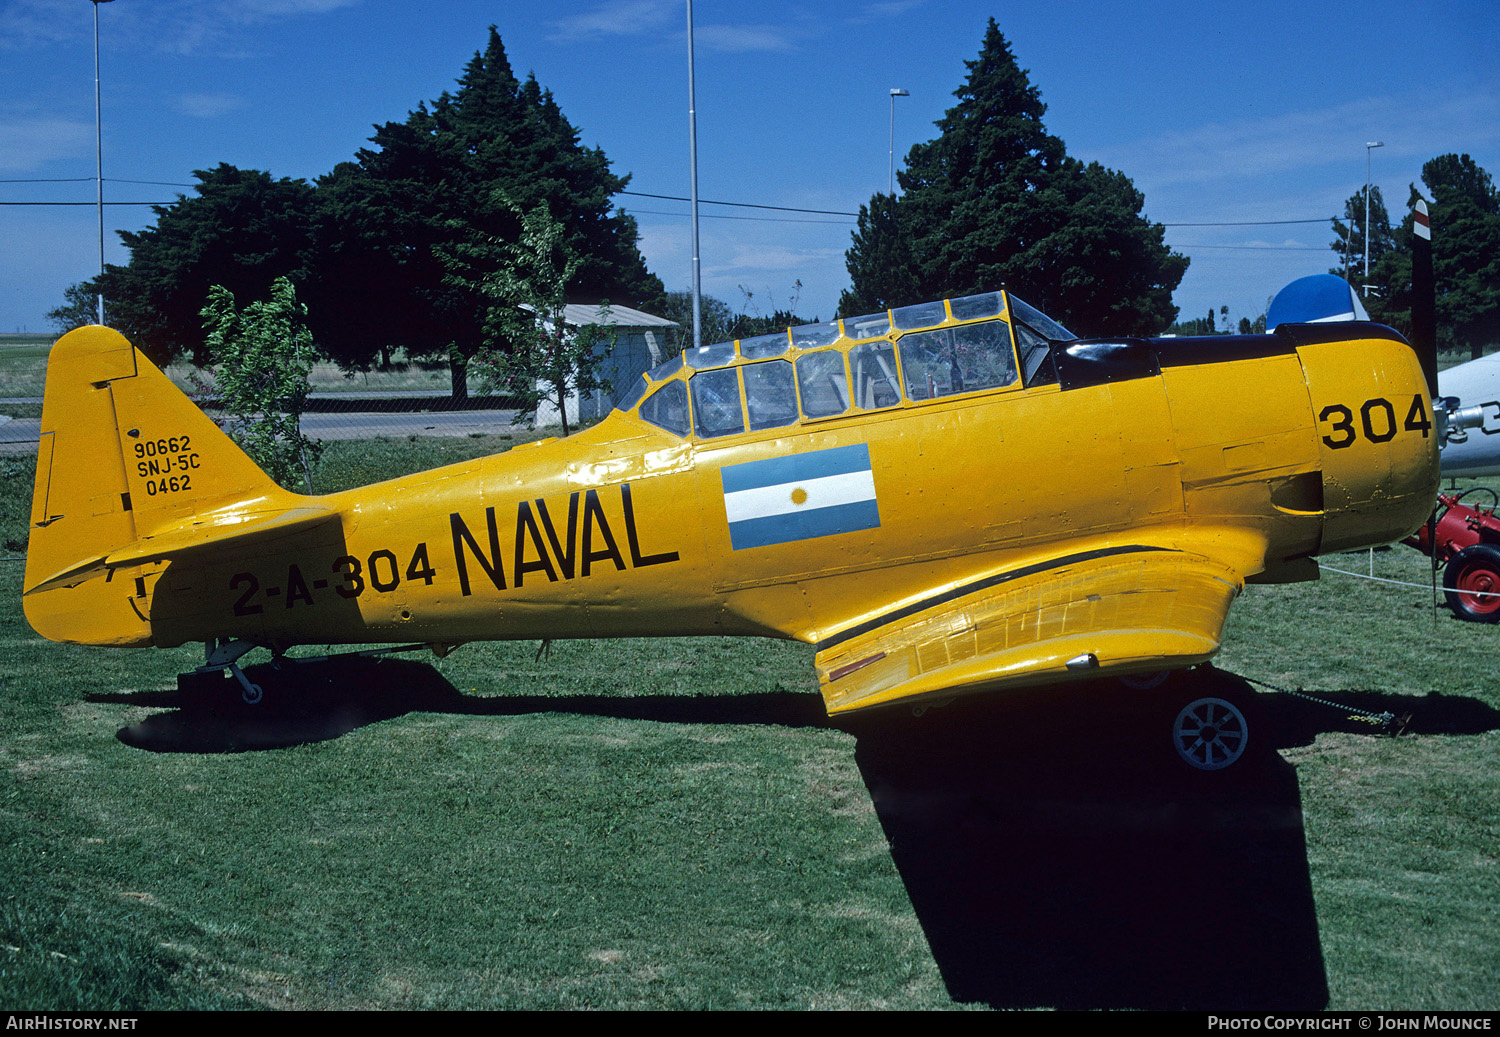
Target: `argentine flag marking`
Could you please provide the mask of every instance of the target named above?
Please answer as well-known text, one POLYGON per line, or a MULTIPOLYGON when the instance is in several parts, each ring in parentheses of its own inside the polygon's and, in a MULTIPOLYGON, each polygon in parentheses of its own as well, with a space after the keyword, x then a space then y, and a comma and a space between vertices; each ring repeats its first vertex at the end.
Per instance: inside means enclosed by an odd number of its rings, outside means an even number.
POLYGON ((847 446, 727 466, 721 470, 728 524, 733 550, 780 544, 881 526, 867 444, 847 446))

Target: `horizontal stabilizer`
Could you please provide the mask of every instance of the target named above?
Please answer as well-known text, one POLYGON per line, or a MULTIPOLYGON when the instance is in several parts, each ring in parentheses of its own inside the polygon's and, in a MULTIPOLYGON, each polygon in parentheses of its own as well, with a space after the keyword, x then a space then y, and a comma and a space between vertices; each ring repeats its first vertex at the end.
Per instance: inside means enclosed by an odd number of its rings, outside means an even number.
POLYGON ((38 593, 59 587, 74 586, 88 579, 106 574, 108 570, 149 562, 175 561, 222 553, 255 542, 261 542, 337 519, 336 512, 320 507, 299 507, 283 513, 269 516, 241 516, 216 523, 197 523, 159 533, 99 557, 85 560, 28 588, 26 594, 38 593))

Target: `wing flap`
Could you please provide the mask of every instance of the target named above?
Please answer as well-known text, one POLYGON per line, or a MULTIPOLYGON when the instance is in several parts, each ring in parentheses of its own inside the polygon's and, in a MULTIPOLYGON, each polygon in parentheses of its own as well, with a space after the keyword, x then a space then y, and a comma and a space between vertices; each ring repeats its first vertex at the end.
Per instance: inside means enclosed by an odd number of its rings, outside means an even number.
POLYGON ((981 580, 983 588, 965 596, 945 595, 940 604, 922 611, 902 610, 892 622, 876 626, 862 624, 858 635, 824 641, 816 658, 821 690, 830 715, 894 703, 1098 676, 1186 666, 1207 660, 1217 651, 1228 608, 1244 581, 1230 568, 1205 557, 1176 550, 1085 557, 1060 567, 1033 566, 1015 580, 981 580))

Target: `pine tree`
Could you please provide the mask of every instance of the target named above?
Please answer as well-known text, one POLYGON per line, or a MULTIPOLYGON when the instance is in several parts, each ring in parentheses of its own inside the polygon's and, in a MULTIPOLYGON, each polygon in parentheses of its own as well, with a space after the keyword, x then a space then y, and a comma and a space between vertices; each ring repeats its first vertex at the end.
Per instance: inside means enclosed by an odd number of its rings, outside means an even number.
POLYGON ((1486 347, 1500 342, 1500 196, 1489 173, 1475 163, 1469 155, 1446 154, 1423 164, 1422 177, 1432 196, 1433 256, 1434 278, 1437 288, 1437 312, 1439 328, 1447 328, 1456 342, 1478 357, 1486 347))
MULTIPOLYGON (((1341 262, 1329 271, 1344 279, 1358 290, 1365 284, 1365 197, 1363 188, 1346 201, 1343 221, 1334 218, 1331 225, 1336 239, 1329 245, 1341 262)), ((1371 185, 1369 201, 1369 262, 1372 272, 1381 259, 1395 246, 1395 238, 1380 188, 1371 185)))
POLYGON ((171 206, 154 206, 157 224, 138 232, 119 232, 132 257, 126 266, 109 266, 103 276, 82 286, 89 296, 102 284, 110 323, 160 365, 185 354, 200 364, 208 359, 200 312, 215 284, 242 298, 266 298, 278 276, 304 283, 313 261, 313 189, 305 182, 222 164, 211 170, 193 172, 199 183, 193 196, 182 196, 171 206))
MULTIPOLYGON (((1438 337, 1441 348, 1466 348, 1475 359, 1500 340, 1500 199, 1490 175, 1467 155, 1446 154, 1424 164, 1421 177, 1428 190, 1434 272, 1437 294, 1438 337)), ((1393 247, 1372 264, 1370 282, 1373 292, 1365 302, 1372 318, 1407 334, 1410 330, 1412 205, 1423 194, 1412 184, 1406 217, 1392 235, 1393 247)), ((1379 231, 1372 209, 1372 225, 1379 231)))
POLYGON ((905 193, 892 205, 877 198, 864 210, 847 257, 852 284, 845 300, 858 307, 893 305, 1009 287, 1081 334, 1155 333, 1169 324, 1177 312, 1169 301, 1189 262, 1164 246, 1164 228, 1141 217, 1144 198, 1123 174, 1068 157, 1063 141, 1045 131, 1045 105, 992 19, 977 60, 966 62, 969 77, 955 93, 959 101, 938 123, 939 137, 912 148, 898 177, 905 193))
POLYGON ((877 194, 859 211, 859 229, 853 234, 853 244, 846 254, 846 262, 851 275, 852 287, 841 294, 838 309, 844 316, 856 316, 901 306, 920 300, 921 287, 912 250, 900 227, 901 215, 895 195, 877 194))
POLYGON ((581 147, 578 133, 534 76, 520 82, 514 74, 497 31, 491 26, 487 46, 469 62, 454 91, 419 106, 403 121, 377 126, 372 145, 319 181, 318 196, 322 207, 321 236, 328 244, 313 311, 319 318, 318 341, 347 365, 370 361, 377 345, 401 345, 411 354, 448 357, 452 368, 454 396, 463 397, 467 363, 485 344, 485 322, 490 302, 479 276, 456 279, 441 257, 482 253, 492 240, 515 242, 523 229, 514 209, 495 200, 503 196, 524 212, 544 204, 564 230, 567 246, 583 257, 568 288, 575 297, 608 297, 649 305, 660 301, 662 282, 648 272, 637 247, 637 225, 627 214, 611 211, 612 199, 629 181, 612 173, 603 151, 581 147))
MULTIPOLYGON (((98 298, 89 281, 70 285, 64 292, 64 303, 49 311, 46 316, 57 328, 60 333, 65 333, 76 328, 96 323, 98 319, 98 298)), ((105 318, 107 324, 110 319, 110 314, 106 311, 105 318)))

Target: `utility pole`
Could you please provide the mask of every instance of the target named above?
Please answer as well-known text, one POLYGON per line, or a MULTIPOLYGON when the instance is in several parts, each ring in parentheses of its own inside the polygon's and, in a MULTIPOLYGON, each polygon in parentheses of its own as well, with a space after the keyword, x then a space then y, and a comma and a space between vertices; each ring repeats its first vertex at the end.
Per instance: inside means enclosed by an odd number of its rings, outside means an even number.
POLYGON ((699 229, 698 173, 696 130, 694 48, 693 9, 692 0, 687 0, 687 21, 689 96, 690 189, 692 273, 692 320, 693 344, 695 349, 702 347, 701 306, 701 269, 699 229))
POLYGON ((909 91, 901 88, 891 88, 889 92, 890 96, 890 133, 888 193, 894 196, 894 110, 896 97, 910 96, 909 91))
MULTIPOLYGON (((99 5, 113 0, 91 0, 93 5, 94 25, 94 55, 96 119, 96 184, 99 254, 99 273, 102 280, 105 270, 105 251, 102 173, 102 126, 99 49, 99 5)), ((102 282, 97 297, 97 322, 101 325, 105 324, 102 282)))
POLYGON ((1367 156, 1367 179, 1365 187, 1364 253, 1363 294, 1367 299, 1369 295, 1369 258, 1370 212, 1371 174, 1370 158, 1372 149, 1383 146, 1383 141, 1366 142, 1367 156))

